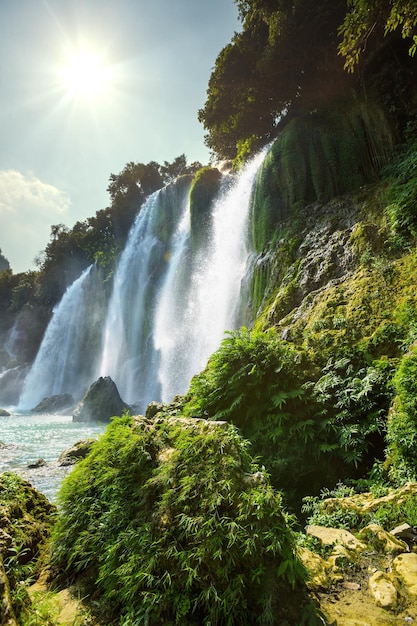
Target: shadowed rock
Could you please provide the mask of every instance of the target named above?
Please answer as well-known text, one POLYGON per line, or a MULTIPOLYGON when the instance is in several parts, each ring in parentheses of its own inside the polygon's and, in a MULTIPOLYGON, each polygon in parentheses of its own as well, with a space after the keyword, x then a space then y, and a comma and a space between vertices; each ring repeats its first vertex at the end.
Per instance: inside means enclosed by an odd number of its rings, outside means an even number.
POLYGON ((39 413, 49 413, 56 414, 68 412, 71 412, 75 404, 75 401, 72 395, 68 393, 64 393, 44 398, 36 407, 32 409, 32 412, 39 413))
POLYGON ((118 416, 131 409, 121 398, 116 385, 110 377, 101 377, 92 384, 82 400, 75 409, 73 415, 73 422, 87 422, 92 421, 109 422, 111 417, 118 416))

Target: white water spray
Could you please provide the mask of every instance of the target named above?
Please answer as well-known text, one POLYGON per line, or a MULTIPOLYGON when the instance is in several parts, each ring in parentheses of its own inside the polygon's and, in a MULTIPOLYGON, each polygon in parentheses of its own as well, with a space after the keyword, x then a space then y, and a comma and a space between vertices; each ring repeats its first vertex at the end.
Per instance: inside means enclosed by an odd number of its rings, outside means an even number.
POLYGON ((206 246, 192 262, 190 276, 185 281, 181 268, 187 267, 185 239, 183 230, 178 232, 177 239, 181 244, 168 273, 159 298, 154 327, 154 340, 156 349, 160 352, 160 363, 158 376, 161 384, 161 399, 168 402, 177 394, 185 393, 192 377, 204 368, 210 355, 219 347, 226 330, 236 329, 241 323, 241 293, 250 250, 248 244, 248 222, 252 190, 257 172, 265 156, 266 149, 251 160, 234 181, 225 180, 219 196, 212 209, 212 231, 206 246))
POLYGON ((159 355, 154 346, 153 337, 155 299, 160 288, 161 281, 168 270, 170 260, 175 252, 175 244, 169 231, 175 228, 183 213, 189 189, 189 185, 181 193, 172 185, 150 196, 141 210, 131 231, 117 269, 105 327, 100 372, 100 376, 109 376, 115 381, 121 395, 126 402, 138 404, 142 411, 151 400, 160 399, 160 387, 158 377, 159 355))

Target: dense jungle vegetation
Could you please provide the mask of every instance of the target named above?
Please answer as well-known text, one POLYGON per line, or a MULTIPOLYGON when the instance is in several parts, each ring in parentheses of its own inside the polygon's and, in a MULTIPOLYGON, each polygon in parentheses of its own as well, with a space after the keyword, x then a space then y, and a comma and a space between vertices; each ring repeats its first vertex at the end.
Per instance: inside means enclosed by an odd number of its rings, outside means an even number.
MULTIPOLYGON (((308 519, 316 523, 358 528, 366 523, 336 507, 328 514, 321 509, 321 494, 387 493, 417 479, 417 89, 416 85, 417 7, 413 0, 236 0, 243 28, 219 54, 209 82, 206 103, 199 113, 213 157, 232 159, 236 168, 253 152, 274 140, 254 191, 252 234, 256 256, 251 287, 252 326, 229 333, 202 373, 194 377, 187 395, 151 409, 144 418, 116 417, 103 436, 63 484, 59 501, 60 513, 53 532, 50 563, 55 581, 65 586, 76 579, 82 592, 93 597, 96 612, 117 624, 269 624, 300 626, 326 623, 305 592, 307 573, 296 555, 297 529, 308 519)), ((52 228, 51 242, 40 260, 39 271, 16 276, 7 267, 0 275, 2 320, 36 304, 47 313, 79 269, 95 260, 109 284, 116 258, 143 198, 172 177, 199 172, 194 183, 194 218, 219 179, 215 169, 186 164, 184 155, 172 164, 128 164, 121 174, 110 178, 111 207, 70 230, 60 225, 52 228)), ((381 508, 366 520, 376 520, 388 530, 393 523, 417 524, 416 495, 396 507, 381 508)))

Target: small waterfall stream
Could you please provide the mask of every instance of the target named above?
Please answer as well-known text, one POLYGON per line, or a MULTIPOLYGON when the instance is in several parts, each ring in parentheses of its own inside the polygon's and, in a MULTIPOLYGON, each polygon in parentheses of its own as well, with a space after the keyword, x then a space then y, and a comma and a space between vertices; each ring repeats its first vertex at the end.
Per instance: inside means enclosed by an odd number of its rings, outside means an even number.
POLYGON ((73 284, 69 286, 54 311, 35 359, 25 380, 19 400, 19 409, 26 410, 34 408, 42 399, 56 394, 69 393, 78 401, 91 382, 95 360, 97 324, 100 316, 100 286, 95 268, 91 265, 73 284))
POLYGON ((159 355, 154 345, 153 336, 155 302, 165 275, 169 268, 172 256, 175 255, 175 230, 188 204, 189 184, 179 190, 172 184, 149 197, 138 215, 130 233, 126 246, 121 256, 115 276, 112 296, 110 300, 104 333, 100 370, 100 376, 110 376, 115 382, 123 399, 129 403, 136 403, 142 411, 151 400, 160 399, 161 394, 158 377, 159 355))

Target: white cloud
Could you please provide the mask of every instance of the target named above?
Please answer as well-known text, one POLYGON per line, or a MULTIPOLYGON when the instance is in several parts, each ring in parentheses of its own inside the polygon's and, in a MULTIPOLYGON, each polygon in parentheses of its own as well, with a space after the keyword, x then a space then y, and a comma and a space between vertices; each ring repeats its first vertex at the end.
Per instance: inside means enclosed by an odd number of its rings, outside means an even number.
POLYGON ((50 236, 50 228, 52 224, 65 222, 71 202, 69 197, 66 193, 51 185, 40 180, 32 173, 25 175, 15 170, 0 170, 0 247, 4 256, 8 259, 14 272, 21 272, 33 268, 33 260, 38 253, 45 248, 50 236))

